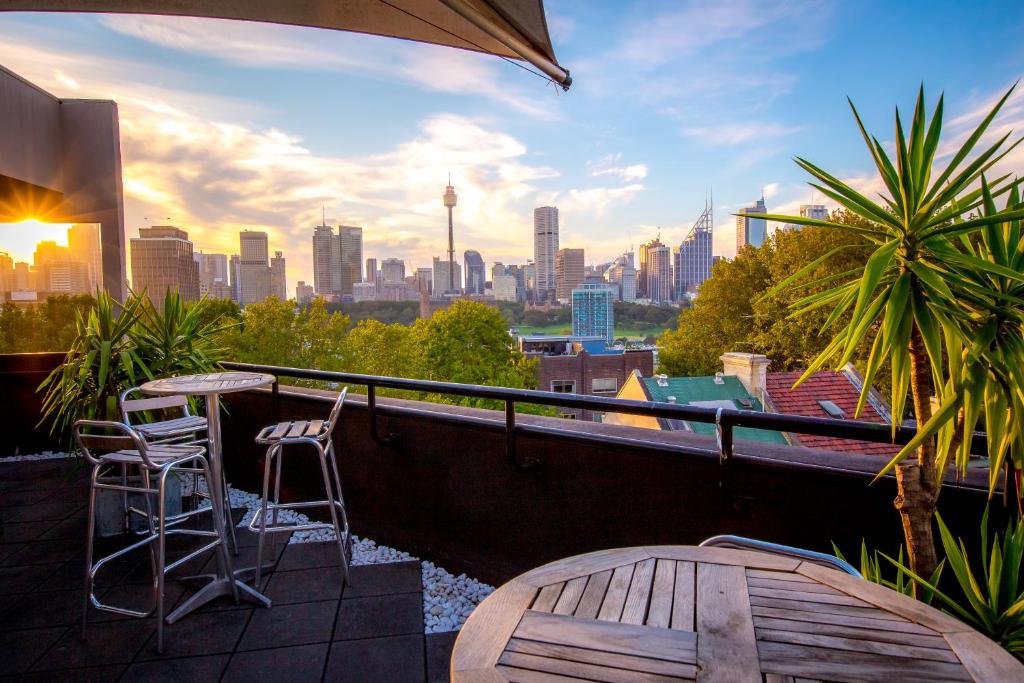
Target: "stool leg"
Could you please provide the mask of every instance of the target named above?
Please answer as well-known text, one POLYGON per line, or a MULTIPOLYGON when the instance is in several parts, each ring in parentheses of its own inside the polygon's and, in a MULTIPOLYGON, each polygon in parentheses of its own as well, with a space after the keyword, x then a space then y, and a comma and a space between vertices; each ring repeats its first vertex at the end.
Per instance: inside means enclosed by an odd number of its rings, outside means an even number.
MULTIPOLYGON (((154 519, 152 502, 149 494, 145 494, 143 497, 146 507, 147 515, 147 523, 149 528, 150 540, 154 539, 158 534, 157 529, 154 525, 154 519)), ((158 565, 157 556, 157 550, 151 542, 148 545, 154 589, 155 591, 157 584, 158 565)), ((149 472, 145 467, 140 466, 139 469, 143 485, 147 490, 152 488, 149 472)))
POLYGON ((81 635, 81 639, 85 640, 88 615, 93 587, 93 574, 92 570, 93 548, 95 529, 95 521, 96 483, 101 465, 93 465, 91 476, 89 495, 87 527, 87 544, 85 556, 84 596, 81 635))
POLYGON ((329 439, 327 451, 333 473, 336 492, 340 510, 342 524, 345 534, 345 545, 349 560, 351 561, 353 549, 351 529, 350 528, 343 496, 339 473, 336 460, 336 452, 334 446, 333 441, 329 439))
POLYGON ((230 499, 230 487, 225 478, 223 481, 223 494, 225 506, 225 517, 228 528, 230 542, 232 551, 237 557, 239 550, 236 537, 235 526, 232 515, 230 499))
POLYGON ((335 505, 332 491, 332 487, 328 471, 326 454, 324 448, 318 443, 315 444, 320 458, 323 480, 326 492, 326 498, 331 515, 332 522, 336 535, 336 539, 339 547, 343 576, 343 585, 347 585, 349 576, 348 563, 345 547, 345 541, 338 520, 338 512, 335 505))
POLYGON ((261 503, 256 513, 260 515, 260 528, 257 546, 257 555, 255 569, 254 589, 260 590, 260 585, 262 569, 262 561, 266 532, 266 517, 268 501, 270 471, 272 462, 277 449, 277 445, 272 445, 267 450, 265 458, 263 485, 261 503))
POLYGON ((165 574, 166 546, 166 500, 165 495, 167 477, 170 473, 170 468, 165 468, 161 473, 159 480, 158 494, 159 498, 158 505, 159 514, 158 523, 159 527, 157 561, 157 650, 159 654, 163 653, 164 646, 163 637, 164 626, 165 574))

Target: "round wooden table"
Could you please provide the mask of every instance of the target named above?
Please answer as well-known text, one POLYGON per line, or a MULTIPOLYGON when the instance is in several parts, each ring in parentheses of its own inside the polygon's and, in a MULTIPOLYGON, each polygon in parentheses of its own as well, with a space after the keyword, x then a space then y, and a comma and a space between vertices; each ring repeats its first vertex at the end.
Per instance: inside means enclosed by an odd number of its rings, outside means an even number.
POLYGON ((658 546, 608 550, 564 559, 525 573, 496 590, 470 616, 458 637, 452 656, 452 680, 464 683, 480 681, 687 681, 737 683, 791 683, 795 681, 915 681, 919 680, 1024 681, 1024 666, 993 642, 960 621, 911 598, 856 577, 809 562, 757 552, 708 547, 658 546))
MULTIPOLYGON (((211 500, 212 514, 219 516, 217 528, 224 529, 232 523, 229 510, 223 497, 223 480, 222 446, 220 422, 220 395, 271 385, 277 380, 270 374, 239 372, 219 372, 160 379, 145 383, 140 388, 144 393, 156 395, 174 395, 201 396, 205 398, 208 427, 208 456, 211 480, 206 484, 211 500)), ((217 574, 192 578, 206 580, 205 585, 167 616, 166 622, 173 623, 212 600, 227 595, 242 597, 267 607, 271 604, 268 598, 237 578, 235 574, 251 571, 247 569, 234 570, 229 553, 228 566, 223 566, 218 553, 217 574)), ((227 543, 229 539, 225 538, 221 541, 227 543)))

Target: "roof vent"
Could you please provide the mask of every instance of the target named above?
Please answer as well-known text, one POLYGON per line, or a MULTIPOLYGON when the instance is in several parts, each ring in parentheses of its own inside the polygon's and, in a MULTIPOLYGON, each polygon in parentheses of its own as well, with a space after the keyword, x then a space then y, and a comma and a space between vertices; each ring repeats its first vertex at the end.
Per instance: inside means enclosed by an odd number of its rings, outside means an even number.
POLYGON ((753 408, 753 400, 750 398, 740 398, 736 400, 743 408, 748 409, 753 408))
POLYGON ((724 373, 720 372, 716 372, 713 380, 716 385, 724 385, 724 373))
POLYGON ((818 400, 817 402, 822 409, 831 417, 836 418, 845 418, 846 414, 843 409, 831 400, 818 400))
POLYGON ((667 402, 671 404, 676 404, 677 400, 675 396, 667 396, 666 398, 667 402))
POLYGON ((665 374, 657 374, 656 378, 658 386, 664 387, 668 387, 668 376, 665 374))

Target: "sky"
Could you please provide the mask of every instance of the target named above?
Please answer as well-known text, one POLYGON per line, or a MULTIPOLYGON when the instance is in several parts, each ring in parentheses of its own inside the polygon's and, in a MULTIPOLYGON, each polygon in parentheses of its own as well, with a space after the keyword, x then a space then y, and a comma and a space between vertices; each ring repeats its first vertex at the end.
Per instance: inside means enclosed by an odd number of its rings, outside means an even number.
MULTIPOLYGON (((1017 0, 997 2, 780 0, 654 1, 545 0, 556 56, 574 77, 569 93, 499 58, 448 48, 343 32, 219 20, 121 15, 0 13, 0 64, 61 97, 114 99, 119 103, 127 235, 147 225, 170 223, 186 229, 198 250, 237 254, 239 229, 267 229, 271 248, 286 253, 290 291, 298 280, 312 281, 311 233, 324 212, 329 222, 364 227, 364 257, 405 258, 408 273, 446 251, 448 224, 441 199, 449 172, 460 200, 455 214, 456 253, 476 248, 487 262, 522 263, 532 256, 532 208, 552 204, 560 209, 561 247, 584 247, 588 263, 601 263, 659 234, 663 242, 677 246, 713 194, 716 255, 735 255, 734 212, 764 196, 770 212, 793 213, 801 203, 819 203, 792 158, 802 156, 866 191, 880 188, 846 100, 852 98, 870 131, 890 145, 895 106, 910 114, 919 84, 924 84, 930 105, 944 91, 947 146, 964 137, 997 97, 1024 75, 1024 17, 1017 0)), ((63 239, 63 229, 17 231, 0 227, 0 248, 24 260, 40 237, 63 239)), ((1024 86, 993 125, 993 134, 1024 129, 1024 86)), ((1024 145, 1004 161, 1005 168, 1024 171, 1024 145)))

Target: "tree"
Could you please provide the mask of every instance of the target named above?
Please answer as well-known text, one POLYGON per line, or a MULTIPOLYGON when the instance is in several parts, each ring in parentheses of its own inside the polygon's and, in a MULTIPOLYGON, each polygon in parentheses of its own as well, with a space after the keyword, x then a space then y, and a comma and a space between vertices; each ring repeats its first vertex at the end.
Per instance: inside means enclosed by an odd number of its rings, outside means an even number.
MULTIPOLYGON (((867 392, 885 359, 891 363, 893 430, 902 422, 909 390, 920 432, 882 472, 895 468, 899 493, 895 505, 901 517, 911 567, 918 576, 930 576, 938 564, 933 534, 933 520, 946 457, 938 452, 935 435, 941 433, 940 445, 959 448, 955 434, 962 434, 964 397, 974 388, 985 385, 986 363, 965 363, 964 358, 993 358, 992 350, 976 346, 978 331, 998 328, 978 328, 977 316, 1007 302, 1006 295, 980 276, 989 274, 1020 281, 1024 275, 984 252, 977 253, 970 247, 980 236, 1024 219, 1024 206, 1012 203, 1003 212, 994 209, 994 198, 1009 194, 1021 182, 1002 175, 988 188, 983 176, 1021 141, 1007 145, 1009 132, 968 162, 968 157, 1014 89, 1009 90, 957 149, 944 169, 931 177, 942 128, 942 96, 929 122, 921 87, 908 134, 896 109, 895 165, 879 141, 867 133, 851 101, 852 112, 877 169, 884 192, 880 205, 802 157, 796 162, 817 180, 811 186, 868 222, 861 227, 824 220, 768 214, 764 219, 834 229, 859 235, 871 244, 872 252, 862 270, 794 303, 795 311, 831 308, 827 325, 833 339, 808 368, 804 378, 828 363, 845 364, 867 338, 871 343, 859 409, 866 403, 867 392), (933 414, 931 403, 933 395, 941 407, 933 414), (906 463, 905 458, 916 450, 916 460, 906 463), (986 208, 980 217, 971 214, 986 208)), ((787 285, 808 278, 819 262, 812 262, 781 283, 787 285)), ((1018 230, 1017 240, 999 239, 999 248, 1021 249, 1018 230)), ((1024 317, 1009 309, 1018 334, 1024 317)), ((1019 367, 1024 360, 1021 354, 1009 353, 1019 367)), ((993 331, 985 343, 998 340, 993 331)))
POLYGON ((712 374, 721 368, 719 357, 723 352, 747 345, 753 328, 754 312, 753 303, 771 284, 769 258, 774 246, 769 243, 758 249, 746 247, 732 261, 720 261, 713 266, 712 276, 704 282, 693 306, 681 312, 677 329, 666 331, 659 340, 659 368, 668 374, 684 376, 712 374))

